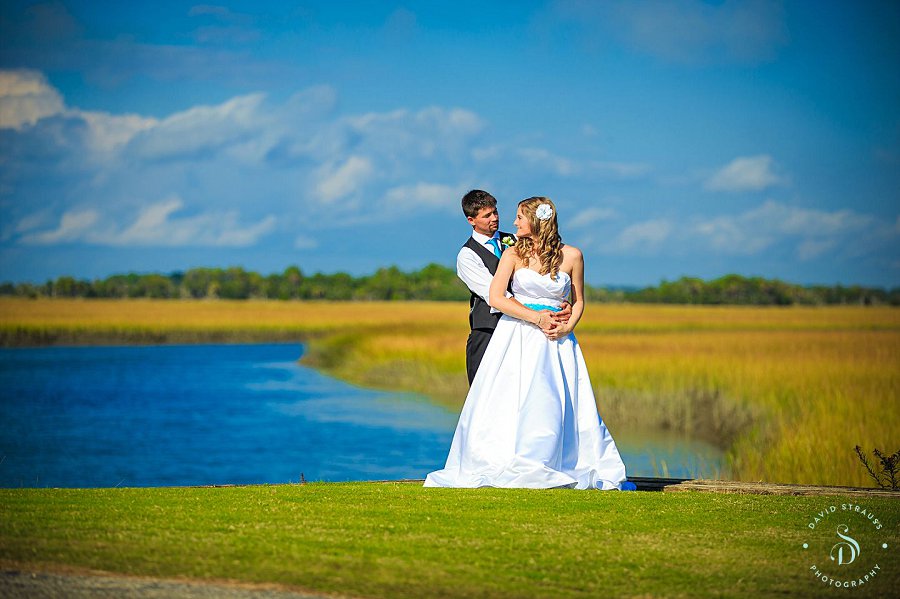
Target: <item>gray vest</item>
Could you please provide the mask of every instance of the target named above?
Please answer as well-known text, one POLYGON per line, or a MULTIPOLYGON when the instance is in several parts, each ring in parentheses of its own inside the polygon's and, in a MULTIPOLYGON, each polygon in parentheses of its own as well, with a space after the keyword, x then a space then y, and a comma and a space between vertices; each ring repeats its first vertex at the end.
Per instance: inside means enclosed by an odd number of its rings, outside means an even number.
MULTIPOLYGON (((502 314, 501 312, 491 313, 490 305, 475 293, 471 293, 469 321, 471 329, 479 329, 493 331, 502 314)), ((499 260, 490 249, 470 237, 463 247, 468 247, 476 253, 492 275, 496 274, 499 264, 499 260)), ((508 236, 515 238, 507 233, 499 233, 500 238, 508 236)), ((501 243, 501 251, 503 246, 501 243)))

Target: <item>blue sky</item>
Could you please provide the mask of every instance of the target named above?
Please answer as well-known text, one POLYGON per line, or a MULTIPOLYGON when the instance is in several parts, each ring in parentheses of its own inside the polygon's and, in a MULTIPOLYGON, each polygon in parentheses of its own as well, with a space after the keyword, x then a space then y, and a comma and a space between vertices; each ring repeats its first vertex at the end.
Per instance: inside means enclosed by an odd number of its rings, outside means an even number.
POLYGON ((447 2, 239 2, 203 5, 180 2, 6 2, 0 16, 0 280, 40 282, 63 274, 92 278, 123 272, 167 272, 201 266, 240 266, 269 274, 296 263, 305 271, 368 273, 388 264, 411 270, 433 261, 450 266, 470 230, 459 209, 459 197, 470 188, 489 189, 499 200, 502 225, 509 230, 517 201, 536 194, 557 202, 564 241, 583 248, 589 284, 649 285, 686 275, 708 278, 730 273, 775 277, 798 283, 900 286, 900 4, 895 2, 649 1, 447 2))

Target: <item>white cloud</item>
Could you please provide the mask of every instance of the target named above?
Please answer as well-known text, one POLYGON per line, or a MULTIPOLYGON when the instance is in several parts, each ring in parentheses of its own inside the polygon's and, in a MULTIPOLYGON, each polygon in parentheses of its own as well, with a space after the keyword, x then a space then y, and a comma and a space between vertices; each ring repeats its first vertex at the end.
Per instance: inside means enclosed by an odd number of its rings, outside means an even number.
POLYGON ((42 118, 62 113, 65 107, 62 97, 57 90, 48 83, 46 77, 40 72, 29 70, 0 70, 0 129, 5 128, 19 129, 34 124, 42 118))
POLYGON ((465 109, 430 106, 415 112, 404 109, 400 109, 381 113, 368 113, 352 117, 348 117, 347 121, 360 132, 373 133, 387 129, 395 128, 399 124, 403 124, 403 129, 412 128, 420 132, 432 131, 447 135, 467 137, 478 133, 483 129, 484 123, 478 115, 465 109))
POLYGON ((297 235, 294 240, 293 247, 296 249, 314 249, 318 247, 319 243, 314 239, 310 237, 302 235, 297 235))
MULTIPOLYGON (((527 147, 515 150, 515 154, 531 167, 544 169, 563 177, 569 177, 594 174, 619 178, 633 178, 644 174, 651 169, 648 165, 641 163, 614 162, 590 160, 586 161, 581 161, 560 156, 542 148, 527 147)), ((488 154, 482 154, 476 158, 486 158, 488 154)))
POLYGON ((443 156, 457 156, 469 153, 473 140, 484 129, 484 121, 474 113, 463 109, 431 106, 415 112, 403 109, 379 113, 369 113, 348 117, 343 120, 353 136, 360 138, 358 146, 388 162, 393 163, 443 156))
POLYGON ((176 196, 145 207, 140 213, 136 221, 122 232, 106 241, 123 245, 146 245, 166 239, 175 245, 182 245, 188 240, 179 237, 188 231, 182 227, 180 232, 173 229, 168 232, 164 230, 170 215, 183 208, 183 202, 176 196))
MULTIPOLYGON (((55 108, 58 119, 48 126, 20 131, 11 139, 19 146, 8 155, 22 161, 9 168, 61 171, 73 185, 56 192, 51 221, 80 200, 72 195, 88 193, 106 225, 102 240, 94 225, 94 241, 105 243, 183 243, 190 224, 173 202, 157 202, 147 206, 129 197, 191 194, 194 214, 224 214, 221 205, 235 207, 252 201, 257 213, 281 213, 283 222, 296 222, 305 207, 326 205, 342 208, 341 223, 361 223, 380 218, 379 208, 407 200, 429 208, 454 207, 465 189, 435 181, 485 179, 481 163, 495 158, 500 164, 487 166, 493 174, 497 168, 529 168, 572 178, 579 175, 632 176, 645 170, 644 165, 571 159, 537 147, 521 147, 503 141, 487 148, 478 140, 486 124, 478 114, 461 108, 430 106, 417 110, 401 109, 344 116, 333 116, 337 96, 333 88, 324 84, 299 91, 282 102, 269 102, 261 92, 238 96, 217 104, 196 106, 158 118, 135 114, 117 114, 66 107, 57 91, 37 72, 25 77, 8 75, 8 88, 58 98, 55 108), (152 219, 182 226, 164 236, 152 219), (139 218, 123 228, 122 222, 142 209, 139 218), (363 195, 380 201, 362 203, 363 195)), ((204 243, 245 243, 240 236, 204 237, 204 243)), ((35 212, 34 206, 7 214, 8 222, 22 222, 24 217, 35 212)), ((5 239, 21 239, 22 233, 8 225, 4 230, 5 239)), ((49 234, 47 222, 33 229, 49 234)), ((19 187, 24 204, 26 190, 19 187)), ((235 221, 236 230, 246 230, 235 221)))
POLYGON ((610 208, 591 207, 583 210, 577 213, 568 221, 567 226, 573 228, 578 228, 590 226, 598 222, 610 220, 616 217, 616 211, 610 208))
POLYGON ((476 146, 470 150, 471 157, 477 162, 495 162, 517 160, 529 169, 552 173, 564 178, 593 175, 625 179, 638 177, 650 171, 649 165, 641 163, 589 160, 579 160, 560 155, 543 148, 531 146, 521 147, 499 144, 493 144, 488 146, 476 146))
POLYGON ((575 174, 581 170, 579 165, 575 162, 569 159, 554 154, 542 148, 537 148, 532 147, 517 149, 516 154, 532 167, 544 168, 560 176, 566 177, 575 174))
MULTIPOLYGON (((687 255, 755 256, 763 254, 778 255, 786 251, 799 263, 831 256, 843 258, 852 258, 894 247, 900 240, 900 223, 847 209, 823 210, 797 207, 769 200, 753 208, 742 212, 711 217, 698 215, 675 219, 664 217, 647 219, 627 225, 608 242, 599 241, 602 236, 594 235, 587 244, 606 254, 687 255)), ((574 216, 569 227, 588 226, 607 216, 606 208, 590 208, 574 216)), ((603 232, 610 226, 604 225, 603 232)))
POLYGON ((782 179, 773 173, 773 160, 771 156, 765 155, 738 157, 708 178, 704 185, 708 190, 733 192, 748 191, 758 191, 781 183, 782 179))
POLYGON ((31 230, 40 228, 53 219, 51 213, 47 208, 38 212, 30 214, 24 217, 16 223, 15 230, 16 233, 23 233, 31 230))
POLYGON ((20 242, 30 245, 49 245, 76 241, 82 238, 85 234, 99 219, 99 212, 90 209, 68 211, 63 214, 58 227, 52 230, 32 233, 22 237, 20 242))
POLYGON ((88 240, 95 243, 120 246, 190 246, 243 247, 254 245, 259 237, 272 229, 275 223, 275 216, 268 216, 256 223, 244 225, 238 222, 238 213, 234 211, 202 213, 191 217, 172 218, 173 214, 181 210, 185 206, 180 198, 173 196, 143 208, 135 221, 121 232, 100 233, 89 236, 88 240))
POLYGON ((459 210, 459 200, 469 187, 460 185, 454 186, 433 183, 420 182, 415 184, 400 186, 389 189, 385 195, 386 204, 393 207, 406 206, 413 208, 424 207, 445 209, 455 212, 459 210))
POLYGON ((610 233, 611 224, 602 222, 612 213, 604 208, 589 208, 575 215, 568 226, 586 232, 590 237, 581 237, 586 246, 603 254, 673 256, 750 256, 766 255, 785 259, 784 255, 800 264, 813 260, 834 259, 850 259, 884 251, 900 243, 900 219, 886 219, 848 209, 822 210, 792 206, 769 200, 751 209, 733 214, 723 214, 713 217, 696 215, 677 218, 661 217, 644 219, 624 226, 616 236, 610 233), (589 225, 603 223, 596 233, 589 225))
POLYGON ((337 103, 337 91, 329 85, 316 85, 292 94, 279 112, 279 117, 278 121, 281 127, 294 127, 300 124, 304 124, 311 120, 317 119, 331 112, 337 103))
POLYGON ((770 200, 758 207, 741 215, 741 219, 746 222, 763 226, 769 229, 786 234, 810 236, 815 237, 858 232, 873 224, 875 220, 872 216, 860 214, 848 209, 837 210, 832 212, 794 207, 770 200))
POLYGON ((132 141, 129 148, 136 155, 145 159, 189 158, 207 157, 229 145, 258 134, 265 119, 260 108, 264 94, 250 94, 233 98, 221 104, 212 106, 199 106, 171 115, 152 127, 138 134, 132 141))
POLYGON ((647 220, 635 223, 626 227, 609 243, 604 246, 603 250, 609 253, 623 253, 628 252, 649 253, 656 249, 668 239, 673 230, 674 226, 670 220, 663 218, 647 220))
POLYGON ((700 238, 704 238, 711 248, 720 252, 737 255, 752 255, 757 254, 774 243, 776 239, 771 230, 765 227, 758 227, 752 233, 748 232, 746 222, 749 218, 745 215, 736 217, 732 215, 716 217, 704 220, 695 224, 693 230, 700 238))
POLYGON ((797 257, 801 260, 812 259, 856 237, 880 235, 883 228, 875 217, 846 209, 829 212, 820 210, 800 208, 769 200, 755 208, 739 214, 697 220, 689 228, 693 235, 706 240, 710 247, 725 254, 750 255, 757 254, 777 243, 786 241, 795 243, 797 257))
MULTIPOLYGON (((58 99, 53 108, 54 121, 37 127, 26 126, 8 137, 12 145, 2 151, 10 172, 51 173, 59 186, 40 190, 41 198, 52 192, 52 207, 42 221, 36 221, 35 191, 29 192, 28 179, 10 190, 4 214, 3 239, 21 243, 52 243, 54 239, 113 245, 250 245, 274 220, 242 222, 233 208, 252 203, 255 215, 278 214, 281 222, 297 224, 305 208, 325 204, 343 209, 340 222, 370 222, 386 203, 408 197, 428 207, 440 206, 446 194, 455 198, 465 190, 433 182, 472 170, 470 151, 485 124, 477 114, 461 108, 429 106, 420 110, 403 109, 346 116, 332 115, 337 100, 334 89, 324 84, 300 91, 281 102, 269 102, 261 92, 239 96, 217 104, 196 106, 158 118, 135 114, 112 114, 67 107, 58 92, 38 73, 0 72, 5 75, 5 96, 42 95, 58 99), (80 233, 72 215, 79 215, 85 196, 100 216, 80 233), (204 234, 198 227, 214 215, 222 221, 204 234), (162 198, 171 193, 168 200, 146 203, 134 198, 149 195, 162 198), (176 198, 191 194, 190 212, 176 198), (383 201, 361 203, 363 193, 383 201), (71 213, 58 231, 63 213, 71 213)), ((17 125, 49 113, 33 107, 13 120, 17 125)), ((32 176, 32 189, 39 184, 32 176)))
POLYGON ((494 160, 500 158, 503 153, 503 148, 500 146, 495 144, 490 146, 476 147, 471 150, 471 155, 473 159, 479 162, 494 160))
POLYGON ((254 245, 260 236, 270 231, 275 225, 275 217, 270 215, 255 223, 249 224, 239 223, 237 211, 203 213, 174 219, 173 215, 185 206, 180 198, 175 196, 145 206, 131 224, 121 229, 108 220, 104 223, 98 211, 89 209, 64 213, 57 228, 47 231, 30 233, 19 240, 27 245, 49 245, 65 242, 80 242, 97 245, 140 247, 178 247, 187 246, 242 247, 254 245))
MULTIPOLYGON (((260 237, 271 231, 274 227, 277 220, 274 215, 268 215, 258 222, 248 225, 241 225, 238 221, 238 212, 230 211, 221 215, 215 214, 204 215, 199 224, 205 226, 211 223, 218 223, 221 228, 217 233, 213 228, 213 234, 204 245, 236 247, 245 247, 256 245, 260 237)), ((203 232, 201 228, 200 239, 204 240, 203 232)))
POLYGON ((316 187, 316 198, 326 204, 345 197, 359 190, 362 186, 371 176, 373 172, 372 162, 367 158, 360 156, 351 156, 341 165, 327 165, 321 169, 318 183, 316 187))
POLYGON ((484 128, 484 122, 479 116, 470 111, 458 108, 446 109, 439 107, 430 107, 419 112, 416 118, 419 122, 433 127, 447 134, 455 134, 469 137, 478 133, 484 128))
POLYGON ((815 258, 833 248, 837 245, 837 239, 826 239, 822 240, 808 239, 801 242, 797 247, 797 256, 802 261, 806 261, 815 258))
POLYGON ((88 125, 90 133, 90 142, 94 150, 102 152, 110 152, 124 146, 138 133, 152 128, 159 122, 155 119, 143 117, 139 115, 112 115, 108 113, 100 112, 72 111, 66 114, 82 118, 88 125))
POLYGON ((109 152, 125 145, 137 133, 151 128, 158 122, 154 119, 132 114, 118 115, 95 111, 85 111, 67 107, 58 91, 48 83, 44 75, 40 72, 24 70, 20 71, 8 71, 0 70, 0 128, 21 129, 26 126, 30 126, 45 118, 57 116, 83 123, 86 127, 87 151, 109 152))

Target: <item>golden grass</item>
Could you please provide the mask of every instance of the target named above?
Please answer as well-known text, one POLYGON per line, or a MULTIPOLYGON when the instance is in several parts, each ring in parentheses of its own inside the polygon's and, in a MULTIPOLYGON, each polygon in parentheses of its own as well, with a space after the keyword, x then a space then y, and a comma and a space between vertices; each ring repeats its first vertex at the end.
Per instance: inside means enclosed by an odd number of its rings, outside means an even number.
MULTIPOLYGON (((856 485, 872 484, 852 451, 855 445, 892 451, 900 450, 900 310, 888 307, 721 307, 596 304, 589 306, 577 332, 597 394, 599 410, 612 430, 665 427, 716 442, 727 449, 729 475, 738 480, 856 485)), ((468 305, 460 303, 398 302, 333 303, 261 301, 47 300, 1 299, 0 304, 0 338, 7 344, 110 340, 173 341, 292 339, 308 341, 307 362, 353 383, 423 392, 449 405, 459 408, 465 396, 464 355, 468 305)))

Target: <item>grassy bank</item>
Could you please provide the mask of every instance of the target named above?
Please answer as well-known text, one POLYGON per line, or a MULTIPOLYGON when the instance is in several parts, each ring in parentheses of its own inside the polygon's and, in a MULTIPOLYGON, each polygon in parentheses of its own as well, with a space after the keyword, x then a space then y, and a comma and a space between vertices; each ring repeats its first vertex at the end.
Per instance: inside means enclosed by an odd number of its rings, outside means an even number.
MULTIPOLYGON (((590 305, 577 332, 597 394, 599 410, 612 432, 662 427, 714 442, 726 449, 730 474, 734 479, 865 486, 871 483, 852 451, 856 444, 895 452, 900 446, 900 309, 867 307, 795 307, 785 308, 618 305, 590 305)), ((361 303, 181 301, 20 300, 0 299, 0 341, 6 345, 102 342, 187 342, 303 339, 309 346, 304 361, 338 377, 361 385, 422 392, 454 408, 461 406, 466 390, 463 349, 467 332, 466 303, 361 303)))
POLYGON ((896 548, 900 542, 900 501, 882 498, 865 499, 676 493, 424 489, 416 485, 351 483, 215 488, 98 489, 84 490, 40 489, 0 490, 0 564, 51 568, 62 565, 140 575, 274 582, 315 591, 375 597, 449 596, 582 597, 610 596, 675 597, 807 595, 825 590, 808 569, 815 560, 827 561, 827 549, 806 526, 815 513, 830 505, 861 504, 887 525, 880 531, 858 531, 868 566, 877 561, 882 570, 866 587, 852 590, 855 596, 884 596, 900 584, 900 565, 896 548), (883 554, 870 553, 877 542, 892 548, 883 554), (814 543, 815 552, 804 553, 803 542, 814 543))

